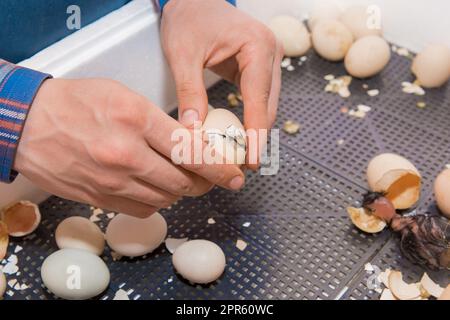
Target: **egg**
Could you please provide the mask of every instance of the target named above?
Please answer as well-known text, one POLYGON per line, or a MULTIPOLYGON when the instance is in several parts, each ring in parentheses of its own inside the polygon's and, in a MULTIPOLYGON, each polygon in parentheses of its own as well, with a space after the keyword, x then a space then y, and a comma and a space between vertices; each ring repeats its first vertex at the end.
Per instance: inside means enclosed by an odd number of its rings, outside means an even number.
POLYGON ((184 243, 176 249, 172 258, 173 264, 177 272, 192 283, 199 284, 205 284, 210 283, 218 279, 224 272, 226 262, 225 255, 221 248, 213 242, 206 240, 192 240, 184 243))
POLYGON ((0 214, 0 218, 4 221, 8 228, 9 235, 15 237, 22 237, 34 232, 39 225, 41 220, 41 215, 39 209, 37 205, 28 201, 19 201, 3 209, 0 214))
POLYGON ((388 63, 390 59, 390 48, 387 42, 383 39, 377 36, 366 36, 357 40, 350 48, 345 58, 345 67, 348 73, 353 76, 359 78, 365 78, 373 76, 382 71, 388 63))
POLYGON ((377 17, 375 13, 368 12, 369 7, 365 6, 352 6, 343 11, 340 20, 352 33, 354 38, 357 39, 370 35, 382 36, 381 20, 378 24, 380 25, 374 24, 371 27, 371 21, 376 21, 372 19, 381 19, 381 15, 377 17))
POLYGON ((108 287, 110 279, 110 273, 104 261, 96 255, 85 250, 73 249, 62 249, 55 252, 45 259, 41 268, 41 276, 44 284, 52 293, 61 298, 71 300, 83 300, 92 298, 100 294, 108 287))
POLYGON ((272 18, 268 25, 269 27, 283 46, 285 55, 291 57, 297 57, 305 54, 311 47, 311 42, 310 35, 307 29, 304 24, 295 18, 287 15, 280 15, 272 18))
POLYGON ((446 217, 450 219, 450 169, 446 169, 440 173, 436 179, 434 183, 434 191, 437 204, 440 210, 446 217))
POLYGON ((313 46, 317 53, 324 58, 331 61, 339 61, 343 59, 353 42, 353 36, 346 26, 336 20, 319 20, 312 33, 313 46))
POLYGON ((162 215, 157 212, 146 218, 142 219, 123 214, 116 215, 110 222, 106 231, 106 240, 111 249, 120 255, 130 257, 142 256, 151 252, 161 245, 164 241, 167 234, 167 225, 166 221, 162 215))
POLYGON ((244 127, 238 118, 231 112, 225 109, 217 108, 208 113, 203 124, 202 129, 206 134, 209 146, 214 153, 211 153, 211 161, 217 163, 221 163, 225 162, 229 164, 245 164, 246 152, 246 135, 244 127))
POLYGON ((446 83, 450 77, 450 49, 444 45, 429 45, 414 58, 411 69, 413 73, 417 78, 421 86, 429 88, 439 87, 446 83))
POLYGON ((369 186, 372 191, 386 193, 386 198, 390 200, 396 209, 407 209, 413 207, 418 201, 420 197, 421 175, 415 166, 407 159, 399 155, 391 153, 384 153, 375 157, 369 162, 367 170, 367 178, 369 186))
POLYGON ((102 255, 105 245, 104 235, 97 225, 86 218, 77 216, 73 216, 65 219, 58 226, 55 232, 55 239, 57 244, 60 249, 69 248, 86 250, 98 255, 102 255))
POLYGON ((315 3, 313 7, 309 14, 308 25, 311 30, 313 30, 318 21, 323 19, 328 20, 338 20, 342 12, 341 8, 335 2, 325 1, 327 2, 321 1, 317 3, 319 1, 314 1, 315 3))
POLYGON ((2 298, 6 290, 7 284, 7 282, 4 274, 0 269, 0 299, 2 298))

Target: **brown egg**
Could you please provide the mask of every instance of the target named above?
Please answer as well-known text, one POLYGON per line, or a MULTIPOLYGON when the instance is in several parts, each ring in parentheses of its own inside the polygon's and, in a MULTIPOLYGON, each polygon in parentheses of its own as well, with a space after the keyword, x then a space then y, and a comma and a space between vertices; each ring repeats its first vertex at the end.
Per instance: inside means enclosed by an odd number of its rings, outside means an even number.
POLYGON ((289 57, 297 57, 305 54, 311 47, 311 40, 310 35, 307 29, 303 23, 295 18, 287 15, 281 15, 273 18, 269 23, 269 27, 283 46, 285 55, 289 57))
POLYGON ((365 78, 373 76, 382 71, 388 63, 390 59, 390 48, 387 42, 383 39, 377 36, 367 36, 359 39, 351 46, 345 58, 345 67, 348 73, 353 76, 359 78, 365 78))
POLYGON ((439 87, 446 83, 450 77, 450 49, 444 45, 431 45, 428 46, 414 58, 411 70, 417 78, 421 86, 428 88, 439 87))
MULTIPOLYGON (((382 36, 382 31, 381 26, 371 27, 370 24, 372 16, 368 11, 369 8, 366 6, 351 6, 344 11, 339 20, 350 30, 356 40, 357 39, 370 35, 375 35, 382 36)), ((377 18, 375 15, 373 18, 377 18)))
POLYGON ((446 169, 440 173, 436 179, 434 183, 434 191, 437 204, 440 210, 446 217, 450 219, 450 169, 446 169))
POLYGON ((319 20, 312 33, 313 46, 317 53, 324 58, 331 61, 338 61, 343 60, 353 42, 353 36, 346 26, 337 20, 319 20))

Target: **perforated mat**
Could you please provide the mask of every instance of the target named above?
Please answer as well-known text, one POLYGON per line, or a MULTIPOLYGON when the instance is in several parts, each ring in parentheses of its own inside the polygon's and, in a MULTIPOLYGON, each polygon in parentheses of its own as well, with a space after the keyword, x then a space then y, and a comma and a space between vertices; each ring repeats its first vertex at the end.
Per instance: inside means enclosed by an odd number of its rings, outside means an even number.
MULTIPOLYGON (((192 286, 177 276, 172 267, 170 253, 162 246, 150 255, 137 259, 113 260, 108 248, 103 257, 111 272, 111 283, 108 289, 99 299, 111 299, 119 288, 129 291, 130 299, 379 299, 379 293, 368 288, 371 274, 364 269, 367 262, 383 270, 388 267, 401 269, 407 280, 418 281, 424 270, 441 285, 447 284, 450 278, 450 271, 433 272, 411 264, 401 256, 398 247, 398 239, 387 230, 377 235, 369 235, 356 230, 347 217, 345 208, 358 202, 366 187, 364 172, 368 161, 376 154, 389 151, 404 155, 416 164, 425 179, 418 212, 435 211, 431 181, 450 159, 450 86, 427 91, 423 98, 401 92, 401 81, 414 81, 409 71, 410 59, 393 54, 389 64, 382 74, 370 80, 353 80, 350 89, 352 94, 347 100, 324 91, 326 74, 345 75, 342 64, 328 63, 311 52, 300 67, 297 59, 292 59, 293 71, 283 71, 283 86, 276 128, 281 128, 285 120, 297 120, 301 125, 301 131, 295 136, 280 132, 280 171, 275 175, 267 177, 248 172, 246 188, 238 193, 216 188, 206 195, 196 199, 186 198, 169 209, 161 211, 169 223, 169 236, 210 239, 222 247, 227 257, 226 271, 219 280, 208 286, 192 286), (361 103, 370 106, 371 110, 363 120, 339 112, 342 106, 352 108, 361 103), (369 97, 362 84, 381 91, 378 96, 369 97), (237 238, 249 243, 243 252, 236 248, 237 238), (423 110, 415 106, 418 101, 424 101, 428 105, 423 110), (208 218, 214 218, 216 224, 207 224, 208 218)), ((57 249, 54 239, 54 231, 60 221, 70 215, 91 216, 89 206, 52 197, 40 205, 43 220, 37 232, 23 239, 13 239, 8 250, 12 253, 18 244, 24 249, 17 253, 20 273, 7 277, 29 286, 24 291, 10 289, 5 299, 50 299, 54 298, 43 286, 40 276, 40 266, 45 258, 57 249)), ((216 107, 227 106, 227 94, 237 89, 225 82, 220 82, 209 90, 210 103, 216 107)), ((109 219, 103 214, 99 225, 104 229, 109 219)), ((242 118, 242 107, 231 109, 242 118)))

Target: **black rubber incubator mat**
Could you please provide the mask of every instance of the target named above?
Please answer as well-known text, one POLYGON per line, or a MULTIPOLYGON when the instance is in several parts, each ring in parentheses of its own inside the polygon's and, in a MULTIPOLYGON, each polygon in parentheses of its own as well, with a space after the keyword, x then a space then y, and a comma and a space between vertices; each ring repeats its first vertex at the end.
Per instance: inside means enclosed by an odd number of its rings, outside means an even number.
MULTIPOLYGON (((334 93, 325 92, 326 81, 323 76, 331 74, 337 77, 346 74, 342 63, 330 63, 312 53, 300 59, 292 59, 290 69, 283 68, 283 85, 276 128, 282 128, 286 120, 293 120, 301 124, 300 132, 291 136, 280 129, 280 168, 276 175, 265 176, 248 172, 246 188, 238 193, 216 188, 198 199, 186 198, 169 208, 161 211, 169 225, 168 236, 176 238, 200 238, 212 240, 224 250, 227 261, 225 272, 219 280, 208 286, 193 286, 179 277, 173 269, 171 255, 163 245, 151 254, 140 258, 114 260, 108 248, 102 257, 110 269, 111 281, 109 288, 99 299, 112 299, 119 288, 127 291, 130 299, 379 299, 381 292, 369 288, 368 282, 374 267, 400 269, 407 281, 418 281, 425 270, 438 283, 445 286, 450 278, 450 270, 432 271, 412 264, 401 255, 398 244, 399 239, 387 229, 378 234, 365 234, 354 227, 347 215, 345 208, 359 201, 366 188, 365 170, 370 159, 381 152, 393 152, 403 155, 416 165, 423 177, 422 197, 416 212, 435 212, 432 187, 433 180, 450 160, 450 86, 426 91, 424 97, 402 92, 402 81, 415 81, 409 70, 411 60, 393 53, 388 67, 379 75, 369 80, 353 79, 349 88, 352 95, 345 99, 334 93), (351 109, 361 104, 368 105, 371 109, 364 118, 351 117, 344 109, 351 109), (243 251, 236 247, 236 240, 243 240, 247 245, 243 251), (379 95, 368 96, 366 88, 379 90, 379 95), (416 107, 419 101, 427 103, 425 108, 416 107), (207 223, 211 217, 215 223, 207 223)), ((22 239, 12 239, 9 250, 13 252, 18 245, 23 249, 17 253, 19 273, 13 277, 28 287, 23 290, 9 290, 4 299, 51 299, 55 298, 43 286, 40 275, 41 264, 48 255, 57 250, 54 234, 57 224, 67 216, 75 215, 90 216, 93 209, 85 205, 52 197, 40 205, 43 221, 35 233, 22 239)), ((216 107, 228 107, 227 94, 237 92, 235 87, 223 81, 209 89, 210 104, 216 107)), ((97 224, 104 230, 109 219, 105 214, 97 224)), ((242 106, 229 109, 242 118, 242 106)))

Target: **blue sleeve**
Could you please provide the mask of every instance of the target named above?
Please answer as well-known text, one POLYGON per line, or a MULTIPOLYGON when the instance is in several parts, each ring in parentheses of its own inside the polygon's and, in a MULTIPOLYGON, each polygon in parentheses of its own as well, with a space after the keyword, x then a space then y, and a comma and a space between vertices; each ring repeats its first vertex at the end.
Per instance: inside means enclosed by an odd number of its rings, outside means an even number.
MULTIPOLYGON (((170 0, 157 0, 157 2, 159 5, 160 10, 162 11, 164 7, 170 0)), ((234 6, 236 6, 236 0, 226 0, 226 1, 234 6)))
POLYGON ((0 182, 4 182, 8 183, 13 181, 17 174, 13 169, 14 160, 17 148, 29 109, 38 90, 43 81, 51 76, 50 75, 25 68, 12 64, 0 59, 0 182))

